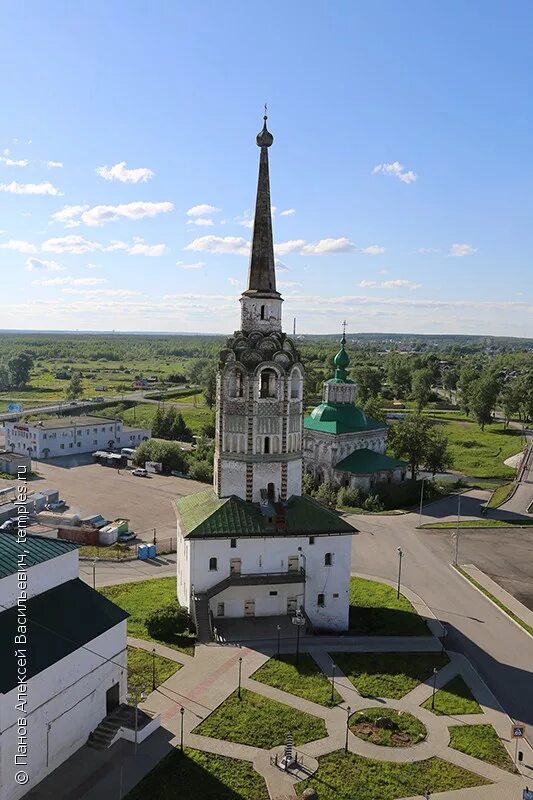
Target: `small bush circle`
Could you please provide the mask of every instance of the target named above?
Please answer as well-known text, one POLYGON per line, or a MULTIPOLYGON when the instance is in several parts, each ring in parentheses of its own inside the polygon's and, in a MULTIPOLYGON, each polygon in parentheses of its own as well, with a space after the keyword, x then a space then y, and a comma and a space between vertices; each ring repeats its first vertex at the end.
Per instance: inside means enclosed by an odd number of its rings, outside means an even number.
POLYGON ((410 747, 424 740, 427 735, 427 729, 421 721, 411 714, 387 708, 368 708, 354 713, 350 718, 349 723, 350 731, 359 738, 377 745, 393 747, 410 747))
POLYGON ((177 601, 173 601, 153 611, 146 617, 145 622, 146 628, 150 636, 156 639, 167 640, 177 635, 182 634, 189 629, 191 623, 190 616, 187 610, 179 605, 177 601))

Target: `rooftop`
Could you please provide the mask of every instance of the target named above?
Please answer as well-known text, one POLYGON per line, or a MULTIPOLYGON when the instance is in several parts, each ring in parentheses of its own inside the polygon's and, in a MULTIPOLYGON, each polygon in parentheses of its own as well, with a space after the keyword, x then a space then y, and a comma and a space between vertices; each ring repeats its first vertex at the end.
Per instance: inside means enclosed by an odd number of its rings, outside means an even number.
POLYGON ((15 427, 53 429, 58 429, 70 427, 94 426, 113 423, 122 421, 114 418, 99 417, 95 416, 84 415, 82 416, 72 416, 56 417, 48 419, 36 420, 26 423, 19 422, 15 423, 15 427))
POLYGON ((398 468, 407 466, 406 462, 383 454, 378 453, 373 450, 366 448, 356 450, 336 464, 335 470, 357 474, 370 474, 382 471, 390 471, 398 468))
POLYGON ((25 552, 25 563, 28 568, 52 559, 78 548, 78 544, 72 542, 35 535, 28 535, 24 544, 18 543, 15 534, 0 532, 0 578, 15 574, 18 570, 18 554, 25 552))
POLYGON ((22 454, 14 453, 10 451, 0 451, 0 460, 7 461, 11 461, 16 462, 22 460, 30 458, 22 454))
POLYGON ((311 535, 325 533, 352 533, 357 530, 340 516, 309 497, 292 496, 284 506, 284 526, 276 529, 261 512, 259 504, 249 503, 234 495, 220 499, 211 488, 209 490, 180 498, 176 503, 176 509, 187 538, 208 538, 240 536, 255 537, 266 537, 294 535, 311 535))
MULTIPOLYGON (((78 578, 59 585, 34 597, 27 601, 27 637, 32 646, 27 649, 27 677, 30 679, 90 642, 128 617, 127 613, 78 578)), ((0 694, 5 694, 17 685, 17 661, 11 648, 5 647, 0 658, 0 694)), ((0 613, 0 642, 13 642, 17 627, 17 606, 0 613)))
POLYGON ((313 410, 310 416, 304 418, 304 428, 308 430, 314 430, 334 435, 356 432, 385 429, 389 426, 384 422, 380 422, 369 417, 353 403, 329 403, 323 402, 313 410))

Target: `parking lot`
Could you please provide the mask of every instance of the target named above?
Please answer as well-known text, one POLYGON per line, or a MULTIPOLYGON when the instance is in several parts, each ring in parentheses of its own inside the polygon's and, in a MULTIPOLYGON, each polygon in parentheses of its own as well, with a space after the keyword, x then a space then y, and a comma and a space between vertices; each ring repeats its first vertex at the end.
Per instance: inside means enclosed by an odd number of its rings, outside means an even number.
MULTIPOLYGON (((29 482, 28 490, 37 492, 44 488, 59 489, 60 497, 66 501, 68 507, 62 514, 66 517, 76 513, 82 516, 99 513, 108 519, 127 518, 130 522, 130 529, 136 532, 140 539, 151 541, 155 527, 159 541, 176 535, 176 516, 171 501, 181 496, 205 490, 208 485, 178 477, 154 475, 145 478, 132 476, 130 470, 121 470, 92 463, 91 455, 34 462, 33 467, 40 477, 29 482)), ((16 485, 16 478, 12 480, 0 479, 0 488, 16 485)))

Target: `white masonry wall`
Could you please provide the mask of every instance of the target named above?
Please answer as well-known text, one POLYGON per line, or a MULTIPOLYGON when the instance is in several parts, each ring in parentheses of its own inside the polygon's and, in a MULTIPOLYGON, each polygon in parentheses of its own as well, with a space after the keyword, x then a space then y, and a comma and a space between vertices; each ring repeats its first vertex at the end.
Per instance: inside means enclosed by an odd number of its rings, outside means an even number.
MULTIPOLYGON (((27 569, 27 593, 28 599, 63 583, 78 578, 79 573, 78 550, 73 550, 31 567, 27 569)), ((17 603, 17 599, 19 595, 18 580, 17 573, 0 579, 0 607, 9 608, 17 603)))
POLYGON ((18 800, 83 745, 88 737, 106 715, 106 691, 116 683, 120 684, 120 701, 124 703, 126 694, 126 620, 108 631, 28 681, 28 725, 28 766, 14 768, 18 732, 17 719, 20 714, 15 707, 17 700, 17 688, 0 698, 0 773, 2 777, 1 800, 18 800), (26 785, 17 785, 13 778, 17 769, 26 769, 30 779, 26 785), (89 650, 99 654, 94 656, 89 650))

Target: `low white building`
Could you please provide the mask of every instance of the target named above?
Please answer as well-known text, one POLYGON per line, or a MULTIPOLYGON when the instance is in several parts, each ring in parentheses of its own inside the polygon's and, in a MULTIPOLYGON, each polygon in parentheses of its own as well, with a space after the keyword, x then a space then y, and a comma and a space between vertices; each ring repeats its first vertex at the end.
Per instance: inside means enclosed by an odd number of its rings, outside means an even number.
POLYGON ((35 459, 44 459, 61 456, 92 452, 99 449, 115 449, 125 447, 135 447, 151 436, 151 430, 126 426, 120 419, 91 416, 73 416, 69 417, 58 417, 26 423, 22 422, 5 422, 5 446, 8 451, 23 454, 35 459))
POLYGON ((127 679, 126 613, 79 579, 77 544, 38 536, 28 536, 25 544, 18 544, 16 535, 0 533, 0 608, 4 609, 0 615, 0 766, 2 800, 18 800, 83 745, 104 717, 125 700, 127 679), (21 603, 21 552, 25 555, 25 589, 28 598, 21 603), (25 640, 15 640, 20 634, 21 610, 26 621, 25 640), (27 772, 28 780, 24 783, 16 783, 16 772, 27 772), (26 691, 22 693, 19 684, 21 677, 25 679, 26 691), (19 736, 27 737, 25 744, 19 748, 19 736))

